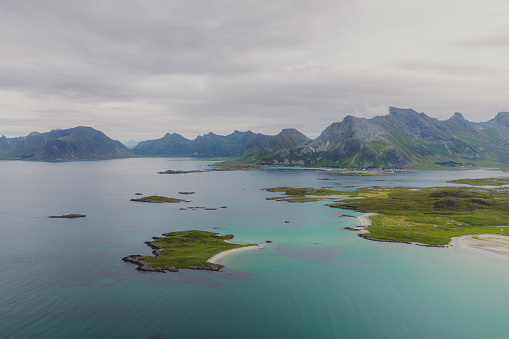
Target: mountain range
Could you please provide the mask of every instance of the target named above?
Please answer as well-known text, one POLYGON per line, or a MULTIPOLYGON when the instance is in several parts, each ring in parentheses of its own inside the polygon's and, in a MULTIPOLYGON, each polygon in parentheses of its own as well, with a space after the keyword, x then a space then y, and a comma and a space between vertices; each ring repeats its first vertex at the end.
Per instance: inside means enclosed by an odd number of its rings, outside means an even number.
POLYGON ((174 134, 167 133, 163 138, 152 140, 143 141, 137 144, 132 150, 133 154, 144 156, 171 157, 199 157, 203 158, 212 157, 238 157, 244 153, 246 145, 256 134, 250 131, 244 132, 236 131, 226 136, 209 133, 191 140, 185 138, 179 134, 173 133, 174 134))
POLYGON ((487 122, 476 123, 467 121, 460 113, 455 113, 449 120, 441 121, 410 109, 403 109, 390 107, 388 115, 375 117, 370 119, 347 116, 342 121, 331 124, 313 141, 293 147, 282 147, 267 154, 261 154, 256 157, 246 157, 245 153, 239 160, 246 160, 252 163, 266 165, 300 165, 366 168, 374 167, 395 168, 426 167, 446 166, 450 167, 461 166, 489 166, 497 164, 509 164, 509 112, 502 112, 487 122))
POLYGON ((123 144, 118 141, 112 140, 103 133, 90 127, 77 126, 79 127, 61 130, 59 129, 44 133, 33 132, 24 137, 7 138, 4 136, 0 137, 0 159, 46 161, 99 160, 132 157, 133 155, 123 144))
POLYGON ((111 159, 138 156, 195 157, 222 157, 237 158, 231 162, 236 165, 282 165, 323 166, 353 168, 426 168, 478 166, 509 166, 509 112, 501 112, 488 122, 469 122, 458 112, 447 120, 441 121, 410 109, 390 107, 388 115, 374 117, 370 119, 347 116, 340 122, 331 123, 314 141, 293 128, 283 129, 278 135, 268 135, 237 131, 225 136, 209 133, 191 140, 175 133, 167 133, 163 138, 139 142, 131 151, 119 142, 90 127, 79 127, 42 133, 34 132, 24 137, 10 138, 0 137, 0 158, 42 161, 61 161, 111 159))

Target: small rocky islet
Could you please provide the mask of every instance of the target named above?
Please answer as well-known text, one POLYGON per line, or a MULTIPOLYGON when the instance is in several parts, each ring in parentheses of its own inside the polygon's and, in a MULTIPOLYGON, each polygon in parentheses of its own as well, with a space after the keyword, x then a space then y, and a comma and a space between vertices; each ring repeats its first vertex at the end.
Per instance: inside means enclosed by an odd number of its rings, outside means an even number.
POLYGON ((69 219, 78 218, 83 218, 87 216, 83 214, 67 214, 65 215, 56 215, 48 216, 48 218, 65 218, 69 219))
POLYGON ((251 246, 255 244, 235 244, 227 241, 233 239, 233 234, 223 235, 212 232, 196 230, 189 230, 166 233, 162 234, 162 237, 152 237, 152 241, 146 241, 145 244, 152 248, 152 252, 153 256, 143 256, 139 254, 129 255, 121 259, 124 261, 138 265, 136 269, 140 271, 151 272, 177 272, 181 269, 206 270, 218 271, 224 267, 218 264, 208 262, 212 257, 224 251, 251 246))
POLYGON ((138 202, 153 203, 179 203, 184 202, 186 203, 191 201, 187 200, 174 198, 170 198, 163 196, 154 195, 152 196, 147 196, 140 198, 134 198, 129 200, 132 201, 138 202))

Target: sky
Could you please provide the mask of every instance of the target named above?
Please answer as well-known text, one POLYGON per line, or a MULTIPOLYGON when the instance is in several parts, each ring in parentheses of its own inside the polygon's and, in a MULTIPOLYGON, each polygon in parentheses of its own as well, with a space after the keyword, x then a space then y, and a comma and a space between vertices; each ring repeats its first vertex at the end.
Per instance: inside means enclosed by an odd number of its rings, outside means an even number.
POLYGON ((459 111, 469 121, 487 121, 501 111, 509 111, 509 2, 505 0, 470 1, 466 0, 280 0, 276 1, 218 0, 102 0, 98 1, 0 0, 0 134, 12 137, 77 126, 91 126, 120 141, 157 139, 168 133, 178 133, 190 139, 209 132, 225 135, 237 130, 276 135, 281 129, 293 127, 313 138, 329 125, 349 115, 368 118, 387 114, 389 106, 411 108, 443 121, 459 111))

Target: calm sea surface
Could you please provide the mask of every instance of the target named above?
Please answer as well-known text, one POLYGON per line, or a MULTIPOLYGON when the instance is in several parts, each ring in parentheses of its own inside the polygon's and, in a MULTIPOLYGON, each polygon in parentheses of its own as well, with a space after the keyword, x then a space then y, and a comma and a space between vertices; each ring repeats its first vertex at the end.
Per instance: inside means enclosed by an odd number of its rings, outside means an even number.
POLYGON ((501 172, 484 170, 468 171, 427 171, 370 177, 346 177, 316 171, 294 170, 271 170, 160 175, 157 171, 204 169, 210 162, 176 159, 127 159, 121 160, 62 163, 43 163, 0 161, 1 192, 0 197, 0 338, 153 338, 268 338, 508 338, 509 295, 506 291, 509 278, 509 260, 489 253, 461 248, 429 248, 400 244, 371 242, 357 237, 355 232, 342 231, 343 226, 356 226, 356 218, 340 217, 344 213, 355 216, 356 212, 325 207, 325 202, 297 204, 264 200, 275 195, 260 189, 273 186, 355 188, 377 186, 427 186, 446 185, 447 180, 468 177, 507 176, 501 172), (183 271, 179 273, 143 273, 135 270, 135 266, 121 261, 127 254, 150 254, 150 249, 143 242, 162 233, 190 229, 209 230, 234 235, 237 242, 259 243, 271 240, 264 250, 246 251, 223 258, 224 272, 183 271), (137 192, 193 199, 189 204, 147 204, 130 202, 137 192), (49 219, 48 215, 86 213, 86 219, 49 219), (188 206, 229 207, 213 211, 179 209, 188 206), (178 191, 196 191, 195 195, 179 196, 178 191))

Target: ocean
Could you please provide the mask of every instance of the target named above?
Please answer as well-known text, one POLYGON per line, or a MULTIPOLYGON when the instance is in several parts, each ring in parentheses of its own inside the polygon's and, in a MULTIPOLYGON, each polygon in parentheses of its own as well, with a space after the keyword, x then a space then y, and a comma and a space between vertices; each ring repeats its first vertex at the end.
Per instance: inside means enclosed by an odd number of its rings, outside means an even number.
POLYGON ((212 162, 186 159, 142 158, 104 161, 45 163, 0 160, 1 191, 0 202, 0 338, 416 338, 508 338, 509 295, 504 292, 509 276, 509 259, 483 251, 458 247, 430 248, 405 244, 373 242, 359 238, 356 232, 343 231, 343 226, 357 226, 356 216, 357 212, 327 207, 326 202, 292 203, 265 200, 279 194, 266 192, 263 188, 279 186, 306 187, 328 187, 347 190, 377 186, 406 186, 425 187, 449 185, 447 181, 456 178, 506 176, 503 172, 488 170, 451 171, 419 171, 368 177, 342 176, 321 171, 273 170, 163 174, 158 171, 206 169, 212 162), (164 232, 197 229, 235 235, 234 241, 242 243, 262 243, 269 240, 262 250, 249 250, 224 257, 219 263, 226 266, 223 272, 182 270, 178 273, 149 273, 136 271, 135 266, 120 259, 129 254, 151 254, 151 249, 143 243, 164 232), (171 204, 148 204, 129 201, 139 192, 193 200, 189 203, 171 204), (87 214, 84 219, 52 219, 46 217, 71 213, 87 214), (190 206, 210 207, 218 210, 180 210, 190 206), (182 191, 194 191, 193 195, 178 195, 182 191))

